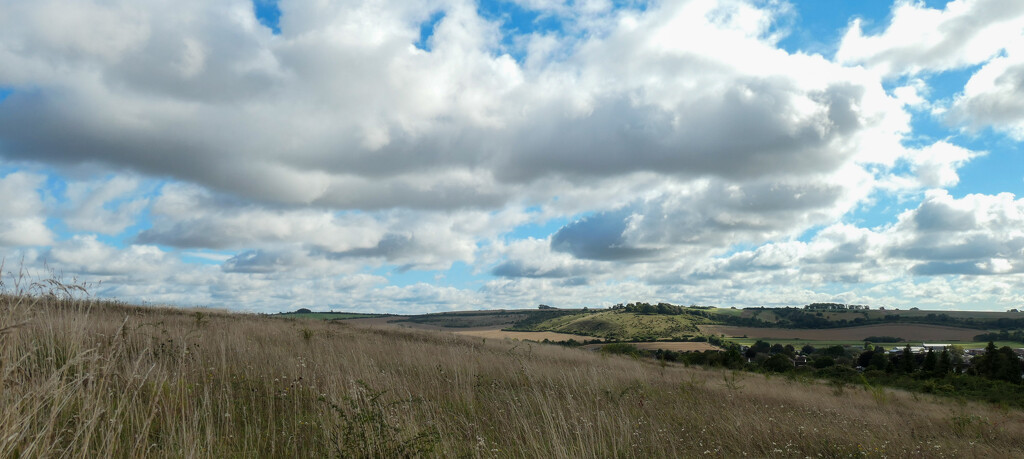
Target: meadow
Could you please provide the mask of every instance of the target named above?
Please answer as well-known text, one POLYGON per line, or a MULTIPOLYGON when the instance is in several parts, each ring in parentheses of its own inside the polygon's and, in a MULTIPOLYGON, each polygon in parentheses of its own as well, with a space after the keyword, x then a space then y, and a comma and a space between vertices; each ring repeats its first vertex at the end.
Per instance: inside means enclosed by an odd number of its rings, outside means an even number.
POLYGON ((438 331, 366 328, 339 321, 288 319, 213 311, 144 307, 74 298, 76 291, 59 288, 43 295, 0 295, 0 457, 394 457, 398 456, 463 457, 988 457, 1024 456, 1024 413, 1016 410, 874 388, 821 384, 810 380, 697 368, 529 342, 468 337, 438 331))

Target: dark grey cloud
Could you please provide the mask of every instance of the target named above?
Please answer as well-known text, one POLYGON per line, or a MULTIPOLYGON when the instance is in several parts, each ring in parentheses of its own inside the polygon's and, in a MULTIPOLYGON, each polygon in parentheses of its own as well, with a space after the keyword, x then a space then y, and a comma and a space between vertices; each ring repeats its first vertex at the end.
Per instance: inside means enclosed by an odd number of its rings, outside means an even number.
POLYGON ((180 248, 194 248, 225 249, 232 248, 241 242, 237 235, 227 233, 214 221, 192 221, 176 223, 168 227, 152 228, 144 230, 135 236, 133 242, 139 244, 161 245, 180 248))
POLYGON ((779 175, 802 175, 832 171, 848 160, 851 152, 833 149, 830 142, 855 133, 861 126, 860 118, 852 108, 863 96, 864 88, 846 84, 832 86, 823 91, 808 93, 793 86, 795 82, 774 78, 735 80, 724 93, 696 96, 675 107, 667 109, 654 103, 642 104, 624 97, 601 99, 592 113, 578 118, 550 118, 551 113, 541 114, 543 122, 533 123, 516 136, 518 151, 498 157, 497 177, 509 181, 529 181, 541 176, 556 173, 571 177, 607 176, 642 171, 689 176, 713 175, 733 179, 760 177, 769 171, 779 175), (808 98, 821 106, 827 114, 824 118, 805 118, 794 123, 796 100, 808 98))
POLYGON ((956 233, 950 232, 937 237, 932 235, 923 235, 914 241, 895 248, 891 251, 891 255, 908 259, 944 261, 955 260, 976 260, 987 259, 992 257, 1009 258, 1019 257, 1024 249, 1024 238, 1018 237, 1001 237, 997 235, 965 234, 957 237, 956 233))
POLYGON ((635 260, 649 258, 657 252, 650 249, 630 247, 626 244, 623 234, 627 226, 627 220, 632 213, 629 208, 611 212, 602 212, 579 220, 569 224, 558 230, 551 238, 551 247, 552 251, 567 253, 581 259, 602 260, 606 261, 619 260, 635 260))
POLYGON ((946 201, 927 199, 913 212, 913 221, 917 230, 924 232, 935 232, 966 231, 976 228, 978 223, 975 218, 973 209, 952 206, 946 201))
POLYGON ((220 266, 224 272, 233 273, 263 274, 272 273, 292 267, 290 257, 282 253, 278 253, 262 250, 250 250, 241 253, 229 259, 220 266))
POLYGON ((523 262, 516 260, 509 260, 501 263, 492 269, 491 275, 510 278, 518 278, 522 277, 529 278, 565 278, 574 275, 572 271, 566 267, 544 268, 533 266, 528 266, 523 262))
POLYGON ((314 250, 314 253, 321 254, 329 258, 335 259, 352 258, 367 258, 380 257, 391 260, 401 258, 417 251, 420 246, 413 236, 406 234, 389 233, 384 235, 378 243, 372 247, 364 247, 343 251, 333 252, 321 250, 314 250))

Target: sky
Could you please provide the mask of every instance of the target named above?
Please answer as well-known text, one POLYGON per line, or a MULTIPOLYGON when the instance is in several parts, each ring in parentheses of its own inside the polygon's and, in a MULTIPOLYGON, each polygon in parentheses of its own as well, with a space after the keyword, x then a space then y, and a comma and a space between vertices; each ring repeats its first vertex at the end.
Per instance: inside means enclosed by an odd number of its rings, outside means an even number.
POLYGON ((92 295, 143 304, 205 306, 257 313, 298 309, 402 313, 551 306, 593 308, 638 301, 744 307, 836 302, 900 308, 1002 310, 1024 305, 1024 2, 997 0, 922 1, 644 0, 150 0, 0 0, 0 256, 8 289, 20 270, 39 280, 51 275, 87 284, 92 295))

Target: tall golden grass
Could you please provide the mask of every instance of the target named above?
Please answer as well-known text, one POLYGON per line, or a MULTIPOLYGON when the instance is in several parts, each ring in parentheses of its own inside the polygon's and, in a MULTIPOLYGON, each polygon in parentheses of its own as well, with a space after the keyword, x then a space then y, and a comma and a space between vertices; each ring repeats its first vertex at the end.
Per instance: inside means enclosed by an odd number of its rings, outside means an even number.
POLYGON ((57 282, 48 293, 27 295, 23 289, 0 296, 0 457, 361 457, 441 456, 450 457, 1024 457, 1024 415, 1019 411, 866 388, 832 386, 811 381, 674 366, 574 349, 512 341, 463 337, 441 332, 360 328, 342 323, 293 320, 213 311, 139 307, 82 299, 57 282))

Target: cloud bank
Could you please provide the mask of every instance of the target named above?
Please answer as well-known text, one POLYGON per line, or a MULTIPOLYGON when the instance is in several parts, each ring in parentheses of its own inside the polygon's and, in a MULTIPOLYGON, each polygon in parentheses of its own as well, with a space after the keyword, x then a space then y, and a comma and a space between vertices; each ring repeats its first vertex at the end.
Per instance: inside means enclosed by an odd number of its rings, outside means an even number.
MULTIPOLYGON (((250 1, 188 2, 31 2, 0 5, 0 117, 0 193, 0 242, 8 258, 24 257, 30 265, 52 264, 104 283, 103 295, 179 304, 213 304, 258 311, 304 306, 396 311, 529 306, 538 302, 578 305, 643 300, 749 305, 841 298, 900 304, 921 299, 914 286, 933 282, 951 286, 997 278, 1007 290, 1020 284, 1021 244, 1009 226, 1019 218, 1019 202, 1013 194, 953 196, 963 166, 990 153, 959 144, 950 136, 991 130, 1019 142, 1024 134, 1019 77, 1024 9, 1005 2, 956 0, 939 10, 914 2, 896 2, 889 25, 874 35, 853 19, 834 57, 782 50, 780 22, 794 6, 778 2, 695 0, 676 2, 515 2, 525 22, 463 0, 309 2, 282 0, 276 29, 261 23, 250 1), (964 88, 948 101, 927 100, 930 75, 976 67, 964 88), (913 121, 930 105, 953 134, 921 143, 913 121), (893 201, 905 206, 886 226, 862 226, 852 216, 893 201), (928 234, 940 234, 957 244, 940 245, 928 234)), ((1013 303, 1018 297, 993 293, 963 301, 1013 303)))

